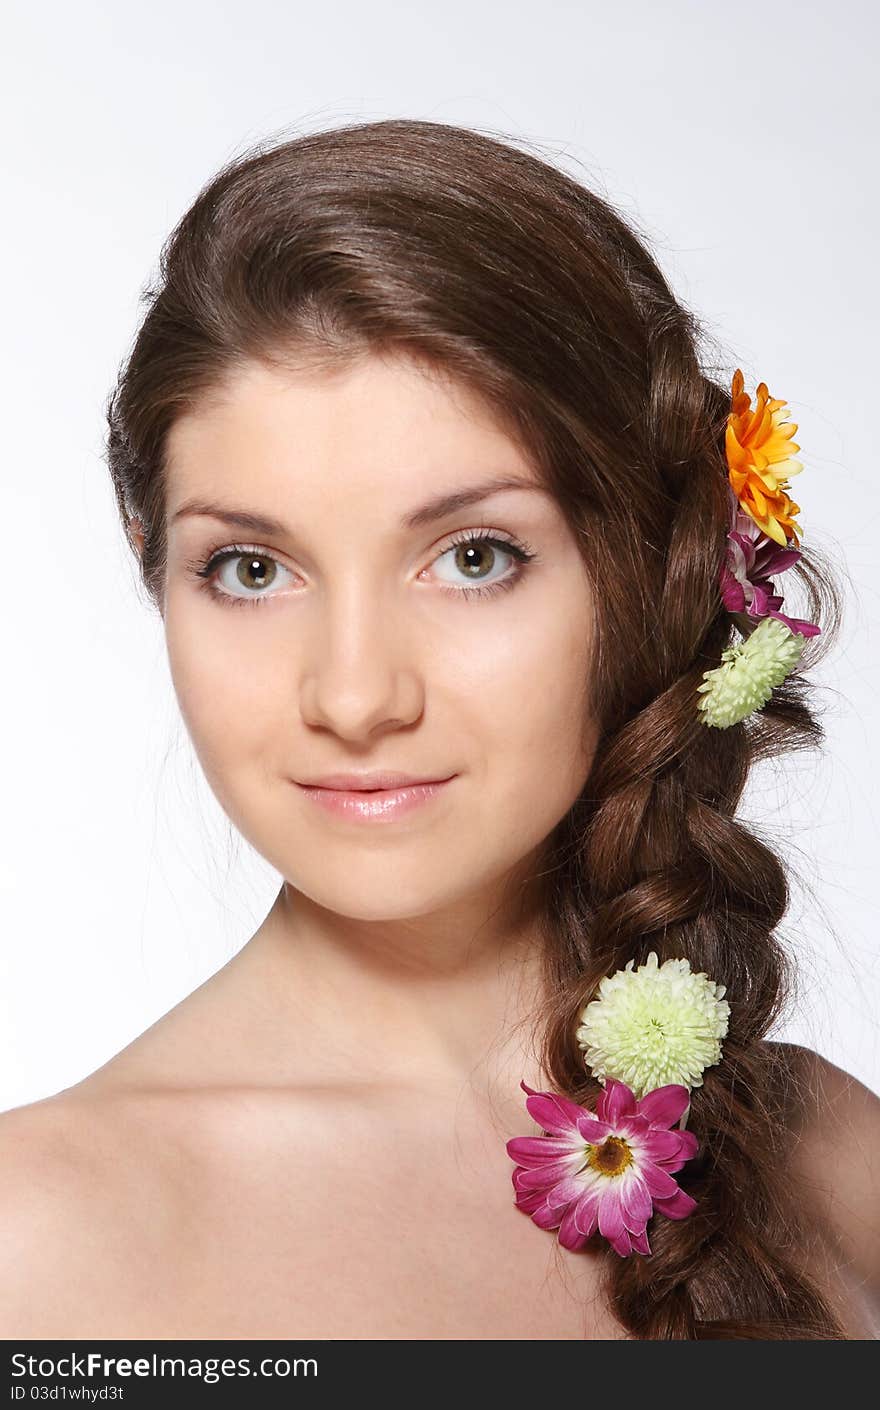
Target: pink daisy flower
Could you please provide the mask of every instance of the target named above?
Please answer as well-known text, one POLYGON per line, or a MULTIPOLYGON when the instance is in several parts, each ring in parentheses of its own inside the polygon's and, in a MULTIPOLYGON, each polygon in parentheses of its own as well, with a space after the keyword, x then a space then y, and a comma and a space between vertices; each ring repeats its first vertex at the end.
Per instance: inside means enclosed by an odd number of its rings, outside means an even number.
POLYGON ((634 1251, 651 1254, 645 1226, 655 1210, 673 1219, 684 1219, 696 1206, 696 1201, 678 1186, 672 1175, 697 1153, 698 1141, 692 1132, 670 1129, 689 1104, 689 1088, 675 1083, 653 1089, 637 1101, 626 1083, 609 1078, 597 1101, 595 1114, 560 1094, 535 1091, 522 1081, 528 1112, 548 1133, 537 1137, 517 1137, 507 1142, 508 1155, 517 1163, 512 1177, 516 1203, 541 1229, 558 1229, 558 1241, 567 1249, 578 1250, 598 1230, 622 1257, 634 1251))

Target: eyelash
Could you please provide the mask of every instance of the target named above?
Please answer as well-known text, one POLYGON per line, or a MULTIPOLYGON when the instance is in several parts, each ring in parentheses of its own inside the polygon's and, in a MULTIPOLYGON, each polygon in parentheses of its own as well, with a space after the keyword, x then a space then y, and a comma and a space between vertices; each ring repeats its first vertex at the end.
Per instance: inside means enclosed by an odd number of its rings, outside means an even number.
MULTIPOLYGON (((232 606, 261 606, 277 594, 266 594, 251 596, 238 596, 217 588, 215 581, 218 572, 223 563, 248 554, 275 562, 275 557, 254 545, 235 544, 210 550, 206 558, 188 562, 186 567, 193 575, 202 580, 198 586, 213 599, 232 606)), ((447 595, 468 599, 484 597, 513 588, 527 572, 526 564, 537 558, 537 554, 527 545, 514 539, 467 531, 457 535, 438 557, 443 557, 461 544, 490 544, 499 546, 514 557, 519 566, 514 573, 494 584, 468 588, 440 587, 447 595)))

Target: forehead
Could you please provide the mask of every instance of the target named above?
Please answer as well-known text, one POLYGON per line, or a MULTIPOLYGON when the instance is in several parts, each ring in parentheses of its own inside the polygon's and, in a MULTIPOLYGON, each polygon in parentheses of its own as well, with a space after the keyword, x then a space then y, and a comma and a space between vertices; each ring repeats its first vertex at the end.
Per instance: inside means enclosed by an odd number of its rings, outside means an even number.
POLYGON ((511 475, 526 483, 539 483, 528 457, 477 392, 416 362, 372 356, 340 369, 289 370, 251 361, 236 368, 216 390, 176 420, 167 438, 168 514, 190 496, 258 500, 264 505, 294 494, 303 502, 315 496, 353 496, 368 505, 407 508, 433 490, 452 491, 495 476, 511 475))

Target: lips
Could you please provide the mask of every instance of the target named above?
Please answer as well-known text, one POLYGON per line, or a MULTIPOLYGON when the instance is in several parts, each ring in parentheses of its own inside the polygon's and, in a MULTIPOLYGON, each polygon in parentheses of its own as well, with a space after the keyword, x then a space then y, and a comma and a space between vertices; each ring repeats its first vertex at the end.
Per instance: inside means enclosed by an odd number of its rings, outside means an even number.
POLYGON ((323 788, 341 792, 369 792, 399 788, 406 788, 446 781, 450 775, 411 775, 395 771, 374 771, 369 773, 353 774, 331 774, 311 780, 298 780, 302 786, 323 788))
POLYGON ((365 789, 361 778, 358 789, 338 789, 321 786, 298 784, 300 791, 327 812, 349 821, 382 823, 410 814, 426 805, 444 791, 454 779, 454 775, 444 780, 423 782, 382 789, 365 789))

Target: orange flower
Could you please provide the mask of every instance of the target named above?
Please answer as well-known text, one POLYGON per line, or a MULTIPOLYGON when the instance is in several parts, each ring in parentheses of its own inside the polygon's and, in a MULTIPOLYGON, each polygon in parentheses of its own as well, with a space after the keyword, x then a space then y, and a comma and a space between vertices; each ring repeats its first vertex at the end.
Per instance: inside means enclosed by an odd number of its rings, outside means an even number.
POLYGON ((797 542, 800 530, 794 519, 800 508, 788 495, 788 477, 801 472, 803 465, 792 457, 801 448, 791 440, 798 426, 786 420, 785 401, 770 398, 766 384, 762 382, 757 386, 755 411, 751 407, 751 397, 743 391, 744 381, 742 370, 737 369, 732 380, 732 406, 726 429, 726 453, 730 483, 742 508, 769 538, 784 547, 790 538, 797 542))

